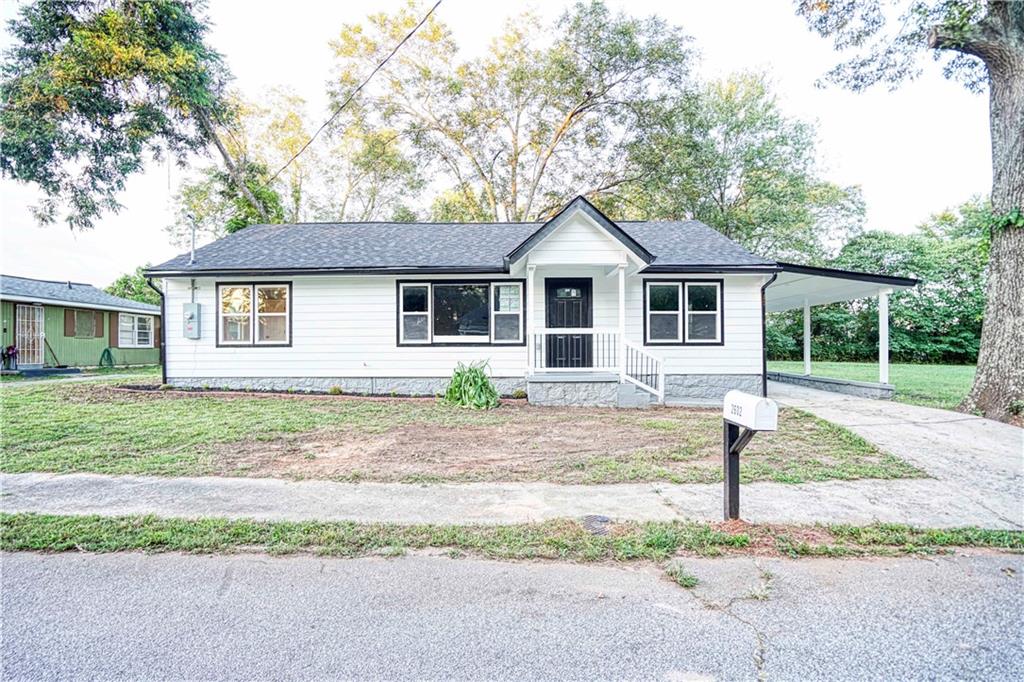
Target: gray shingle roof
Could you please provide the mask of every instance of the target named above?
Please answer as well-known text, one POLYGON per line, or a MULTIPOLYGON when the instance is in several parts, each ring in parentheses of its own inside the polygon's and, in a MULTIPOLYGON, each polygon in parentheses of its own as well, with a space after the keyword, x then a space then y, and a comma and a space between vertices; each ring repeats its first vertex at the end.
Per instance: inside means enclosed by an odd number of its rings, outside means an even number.
MULTIPOLYGON (((504 270, 504 257, 545 224, 540 222, 520 223, 310 223, 252 226, 197 249, 195 263, 189 266, 189 253, 150 268, 151 273, 219 271, 241 271, 418 269, 422 268, 496 272, 504 270)), ((705 224, 692 221, 621 221, 616 224, 656 257, 651 267, 723 266, 732 267, 768 265, 772 263, 749 252, 705 224)))
POLYGON ((73 303, 85 308, 96 306, 160 314, 160 307, 111 295, 89 284, 60 281, 39 280, 0 274, 0 299, 5 299, 11 296, 30 299, 34 302, 60 301, 73 303))

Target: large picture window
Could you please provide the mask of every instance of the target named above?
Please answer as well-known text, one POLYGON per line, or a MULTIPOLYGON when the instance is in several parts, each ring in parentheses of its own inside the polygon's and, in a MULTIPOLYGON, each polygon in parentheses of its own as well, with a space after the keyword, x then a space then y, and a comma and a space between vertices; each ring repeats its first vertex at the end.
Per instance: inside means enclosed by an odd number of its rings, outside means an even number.
POLYGON ((722 282, 717 280, 666 281, 648 280, 645 284, 645 342, 650 345, 722 344, 722 282))
POLYGON ((444 281, 418 282, 400 282, 398 286, 398 340, 401 345, 430 344, 519 344, 524 342, 523 284, 519 281, 479 282, 444 281))
POLYGON ((118 320, 118 346, 124 348, 152 348, 154 344, 153 316, 120 313, 118 320))
POLYGON ((228 346, 255 345, 273 346, 290 345, 290 304, 290 283, 270 283, 236 284, 218 284, 218 344, 228 346))

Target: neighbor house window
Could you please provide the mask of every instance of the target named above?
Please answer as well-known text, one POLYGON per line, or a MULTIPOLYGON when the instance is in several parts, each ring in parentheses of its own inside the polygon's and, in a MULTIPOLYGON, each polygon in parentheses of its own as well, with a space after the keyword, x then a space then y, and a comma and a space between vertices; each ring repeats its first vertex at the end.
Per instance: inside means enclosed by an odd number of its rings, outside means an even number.
POLYGON ((93 338, 97 336, 96 331, 96 313, 91 310, 74 310, 74 335, 78 338, 93 338))
POLYGON ((154 344, 154 335, 153 331, 154 325, 152 316, 120 313, 118 320, 118 346, 124 348, 151 348, 154 344))
POLYGON ((703 283, 687 282, 685 285, 687 314, 685 324, 685 342, 720 342, 721 316, 721 285, 717 283, 703 283))
POLYGON ((718 344, 722 342, 722 281, 660 281, 648 280, 646 284, 646 343, 651 344, 718 344))
POLYGON ((290 341, 290 285, 285 283, 255 284, 223 284, 218 286, 218 320, 220 345, 288 345, 290 341))
POLYGON ((680 306, 681 298, 681 284, 673 282, 667 283, 658 283, 648 282, 647 297, 647 321, 648 343, 679 343, 682 338, 682 314, 680 306))
POLYGON ((492 344, 520 344, 524 341, 523 282, 437 282, 400 282, 398 286, 398 336, 400 344, 455 344, 459 343, 492 344))

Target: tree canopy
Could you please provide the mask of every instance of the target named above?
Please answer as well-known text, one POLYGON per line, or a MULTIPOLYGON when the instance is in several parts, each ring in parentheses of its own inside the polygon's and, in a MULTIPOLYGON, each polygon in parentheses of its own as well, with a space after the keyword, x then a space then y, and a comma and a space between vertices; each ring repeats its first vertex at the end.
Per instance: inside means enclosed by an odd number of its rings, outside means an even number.
POLYGON ((8 23, 14 42, 0 71, 0 169, 6 177, 37 184, 45 196, 35 211, 40 222, 53 222, 63 210, 71 228, 89 228, 103 212, 120 209, 117 197, 129 175, 140 172, 147 157, 160 158, 168 152, 182 162, 188 153, 205 149, 210 137, 197 111, 215 119, 231 116, 223 94, 228 73, 218 54, 205 43, 206 23, 192 9, 202 10, 202 3, 187 3, 181 0, 66 0, 62 2, 35 2, 24 5, 18 18, 8 23))
POLYGON ((161 305, 161 300, 158 294, 151 288, 147 284, 146 278, 143 273, 147 266, 138 266, 134 272, 123 274, 119 277, 104 290, 108 293, 119 297, 154 305, 161 305))

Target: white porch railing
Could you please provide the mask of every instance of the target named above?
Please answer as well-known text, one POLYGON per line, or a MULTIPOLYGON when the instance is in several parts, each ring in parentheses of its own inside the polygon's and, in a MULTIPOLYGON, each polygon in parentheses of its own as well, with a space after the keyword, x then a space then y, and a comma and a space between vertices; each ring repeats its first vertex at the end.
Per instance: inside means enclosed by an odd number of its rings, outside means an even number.
POLYGON ((656 396, 659 402, 664 401, 664 369, 661 359, 647 352, 641 347, 626 340, 616 331, 587 328, 547 328, 529 335, 532 362, 531 373, 612 372, 619 375, 621 381, 627 381, 656 396))
POLYGON ((664 369, 661 359, 645 351, 641 347, 626 340, 623 345, 624 351, 623 378, 628 381, 654 394, 658 399, 659 403, 664 401, 665 386, 664 369))

